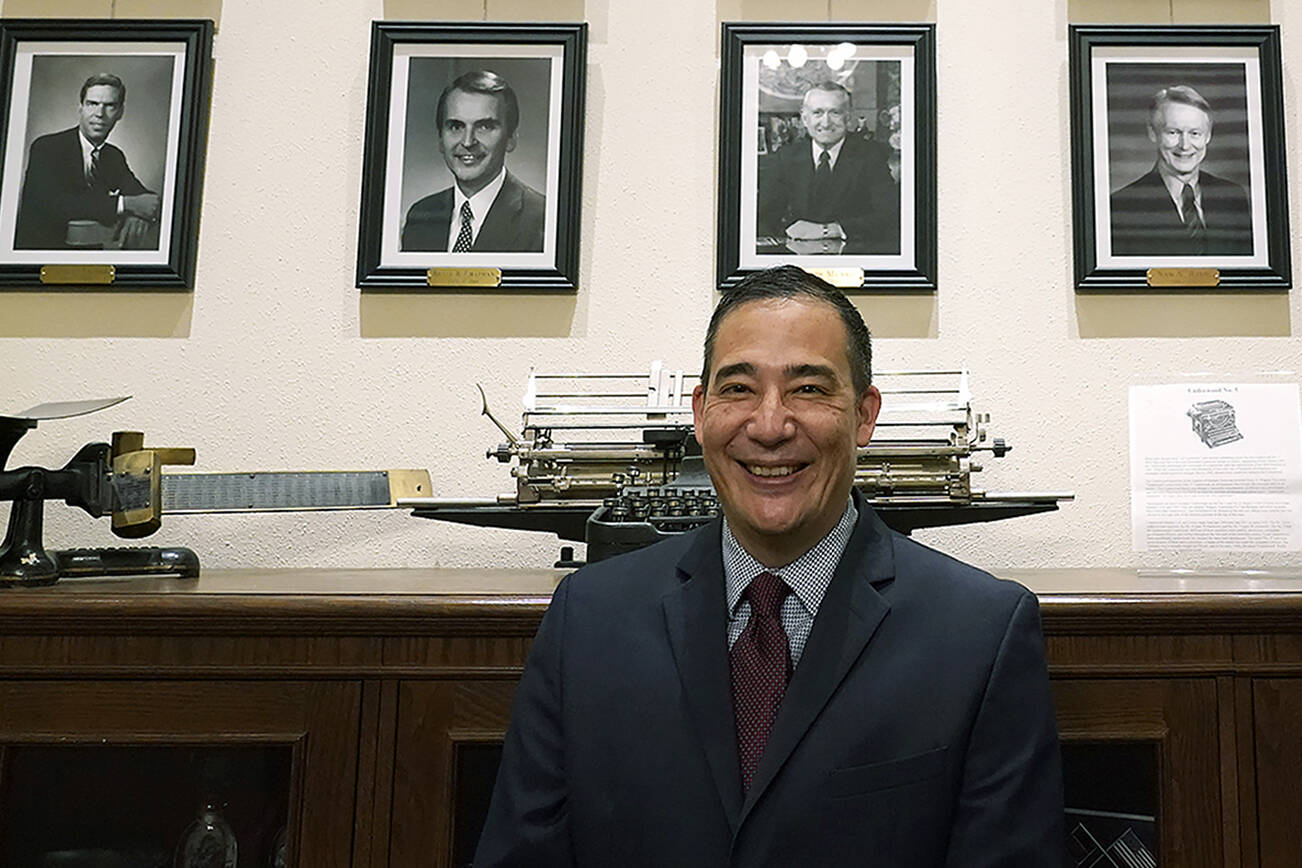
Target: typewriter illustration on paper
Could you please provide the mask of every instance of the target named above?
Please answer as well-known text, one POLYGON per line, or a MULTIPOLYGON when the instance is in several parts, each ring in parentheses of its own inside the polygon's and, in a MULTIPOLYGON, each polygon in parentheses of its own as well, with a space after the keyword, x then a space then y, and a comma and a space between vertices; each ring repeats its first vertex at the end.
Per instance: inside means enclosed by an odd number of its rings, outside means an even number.
MULTIPOLYGON (((518 435, 494 417, 484 397, 483 411, 507 439, 486 454, 510 466, 515 491, 489 498, 415 498, 398 502, 416 516, 469 524, 555 532, 561 539, 587 543, 588 561, 597 561, 697 527, 719 515, 719 505, 692 430, 691 394, 700 376, 654 363, 645 373, 530 373, 525 393, 522 423, 518 435)), ((1054 510, 1072 493, 995 493, 973 488, 970 475, 983 469, 974 459, 982 453, 999 459, 1012 449, 1003 439, 987 437, 988 416, 972 409, 966 370, 880 372, 873 376, 885 399, 871 445, 858 451, 855 485, 887 524, 904 533, 920 528, 996 520, 1054 510)))
POLYGON ((1243 435, 1237 430, 1235 411, 1232 405, 1223 400, 1217 399, 1195 403, 1186 413, 1191 419, 1192 430, 1208 448, 1213 448, 1231 443, 1243 439, 1243 435))

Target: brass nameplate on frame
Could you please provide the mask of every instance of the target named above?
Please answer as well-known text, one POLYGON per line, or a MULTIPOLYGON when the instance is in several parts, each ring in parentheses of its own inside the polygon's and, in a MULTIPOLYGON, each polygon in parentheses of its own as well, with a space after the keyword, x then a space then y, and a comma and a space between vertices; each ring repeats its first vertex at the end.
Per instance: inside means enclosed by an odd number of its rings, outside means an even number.
POLYGON ((502 273, 501 268, 465 268, 438 267, 427 269, 427 282, 429 286, 452 287, 496 287, 501 285, 502 273))
POLYGON ((40 281, 44 284, 66 285, 70 284, 91 285, 105 285, 113 283, 115 278, 115 265, 83 264, 56 264, 42 266, 40 270, 40 281))
POLYGON ((1185 268, 1150 268, 1147 272, 1147 281, 1149 286, 1158 287, 1215 287, 1219 285, 1219 270, 1215 268, 1185 268))
POLYGON ((864 280, 863 268, 816 268, 804 268, 807 272, 824 280, 828 283, 839 288, 855 288, 862 287, 864 280))

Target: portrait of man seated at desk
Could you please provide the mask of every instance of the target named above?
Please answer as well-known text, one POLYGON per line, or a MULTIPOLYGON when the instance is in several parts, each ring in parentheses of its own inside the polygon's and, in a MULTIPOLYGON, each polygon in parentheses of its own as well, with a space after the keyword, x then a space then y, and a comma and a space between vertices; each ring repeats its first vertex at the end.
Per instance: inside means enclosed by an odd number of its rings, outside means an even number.
POLYGON ((38 137, 30 145, 15 225, 14 249, 47 250, 110 248, 119 249, 158 250, 160 194, 147 188, 132 171, 124 151, 107 140, 126 112, 127 85, 114 73, 103 72, 90 75, 81 86, 77 104, 77 125, 38 137))
POLYGON ((760 157, 758 165, 756 253, 837 254, 896 254, 900 252, 900 188, 890 169, 891 145, 876 140, 854 113, 853 95, 845 86, 834 81, 820 81, 807 88, 800 102, 799 122, 785 125, 794 135, 776 150, 760 157))

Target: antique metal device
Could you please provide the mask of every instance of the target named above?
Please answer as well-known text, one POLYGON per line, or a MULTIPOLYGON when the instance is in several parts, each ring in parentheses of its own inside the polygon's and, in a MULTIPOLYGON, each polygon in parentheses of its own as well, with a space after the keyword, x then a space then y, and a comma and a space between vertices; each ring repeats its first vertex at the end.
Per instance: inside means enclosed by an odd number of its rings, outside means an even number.
POLYGON ((1237 430, 1235 410, 1232 405, 1223 400, 1216 399, 1196 403, 1186 412, 1191 420, 1192 430, 1208 448, 1213 448, 1243 439, 1243 435, 1237 430))
POLYGON ((34 466, 4 469, 17 442, 40 422, 103 410, 127 399, 122 398, 43 404, 11 416, 0 416, 0 501, 13 501, 7 532, 0 546, 0 586, 50 584, 65 576, 173 574, 185 577, 198 575, 199 561, 193 551, 183 548, 107 548, 48 551, 43 546, 44 502, 60 499, 94 517, 110 516, 113 533, 122 538, 140 538, 158 531, 164 513, 247 512, 380 508, 395 508, 400 498, 426 495, 431 489, 427 470, 200 473, 163 473, 164 466, 195 464, 194 449, 146 447, 142 432, 115 432, 110 443, 88 443, 59 471, 34 466))
MULTIPOLYGON (((692 430, 691 394, 700 376, 654 363, 648 373, 531 373, 525 390, 522 426, 518 435, 494 417, 484 396, 483 411, 507 439, 486 454, 511 467, 515 491, 492 498, 420 498, 399 501, 417 516, 478 525, 550 531, 567 540, 587 542, 591 562, 703 524, 718 513, 718 505, 692 430)), ((977 456, 1003 457, 1011 448, 1003 439, 987 437, 988 416, 972 409, 967 370, 880 372, 874 377, 885 398, 872 443, 858 452, 855 485, 890 526, 907 533, 917 528, 987 521, 1053 510, 1072 493, 994 493, 972 487, 971 474, 982 469, 977 456)))

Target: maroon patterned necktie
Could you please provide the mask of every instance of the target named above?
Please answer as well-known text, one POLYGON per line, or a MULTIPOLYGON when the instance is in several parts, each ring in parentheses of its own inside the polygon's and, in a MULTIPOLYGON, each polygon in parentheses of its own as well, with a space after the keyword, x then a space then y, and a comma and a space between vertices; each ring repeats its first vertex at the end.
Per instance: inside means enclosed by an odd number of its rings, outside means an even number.
POLYGON ((734 643, 729 655, 732 683, 732 694, 741 774, 744 792, 749 788, 782 701, 791 671, 789 644, 780 616, 783 600, 791 590, 780 577, 766 571, 754 578, 745 591, 751 610, 748 623, 734 643))

